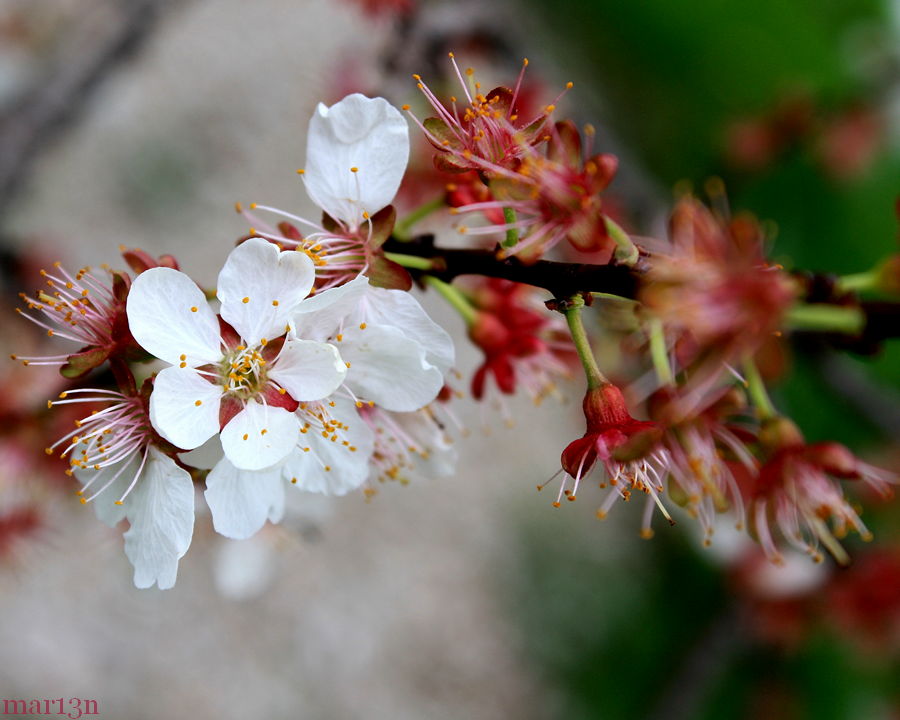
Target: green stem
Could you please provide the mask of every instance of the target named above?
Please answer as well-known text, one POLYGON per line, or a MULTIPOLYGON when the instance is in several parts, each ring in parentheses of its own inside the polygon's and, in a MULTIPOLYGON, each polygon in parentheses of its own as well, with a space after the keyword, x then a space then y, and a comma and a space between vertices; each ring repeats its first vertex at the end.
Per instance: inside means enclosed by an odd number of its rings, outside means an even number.
POLYGON ((608 217, 604 216, 604 220, 607 231, 610 237, 615 243, 617 247, 615 254, 616 259, 619 263, 628 266, 634 266, 639 258, 639 251, 623 228, 608 217))
POLYGON ((675 386, 675 381, 674 374, 670 365, 663 326, 661 320, 654 318, 650 321, 649 328, 649 333, 651 356, 655 371, 661 383, 668 386, 675 386))
POLYGON ((837 287, 840 291, 847 292, 860 292, 874 290, 878 289, 879 275, 878 268, 867 271, 843 276, 837 279, 837 287))
POLYGON ((572 339, 583 366, 587 380, 588 389, 591 390, 609 382, 600 370, 595 358, 582 321, 581 312, 584 305, 584 300, 579 294, 572 298, 564 311, 572 339))
POLYGON ((418 270, 429 271, 434 269, 434 265, 431 259, 418 256, 403 254, 399 253, 385 252, 384 257, 389 260, 398 264, 404 267, 418 270))
POLYGON ((866 316, 862 309, 855 307, 850 307, 822 304, 798 304, 791 307, 786 314, 786 324, 791 329, 844 333, 858 336, 866 326, 866 316))
POLYGON ((595 299, 635 304, 639 304, 637 300, 616 294, 595 291, 590 293, 595 299))
POLYGON ((429 215, 445 206, 445 198, 441 195, 413 210, 395 224, 392 234, 395 239, 402 241, 407 241, 411 239, 411 235, 410 230, 415 224, 429 215))
POLYGON ((759 412, 761 419, 769 419, 777 416, 777 412, 769 396, 764 383, 756 365, 752 358, 748 358, 743 364, 743 368, 747 385, 747 389, 753 403, 759 412))
MULTIPOLYGON (((506 236, 502 244, 503 247, 513 247, 518 243, 519 237, 518 228, 509 228, 506 232, 506 236)), ((503 211, 505 223, 511 225, 517 222, 517 216, 515 212, 512 208, 504 208, 503 211)))
POLYGON ((461 315, 468 326, 472 325, 476 319, 477 315, 477 311, 463 294, 455 287, 433 276, 426 275, 422 279, 425 284, 433 288, 461 315))

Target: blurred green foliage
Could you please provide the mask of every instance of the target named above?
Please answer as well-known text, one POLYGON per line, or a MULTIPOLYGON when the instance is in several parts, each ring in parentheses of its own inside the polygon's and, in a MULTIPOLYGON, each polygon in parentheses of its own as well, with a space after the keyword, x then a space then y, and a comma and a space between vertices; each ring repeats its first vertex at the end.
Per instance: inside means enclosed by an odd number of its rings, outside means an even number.
MULTIPOLYGON (((850 273, 865 270, 897 247, 898 228, 893 202, 900 193, 900 157, 883 140, 873 161, 851 177, 835 177, 824 169, 817 153, 817 138, 790 143, 770 164, 752 171, 734 168, 727 155, 728 128, 735 122, 776 112, 787 97, 805 97, 813 114, 831 117, 843 107, 878 106, 877 74, 864 75, 853 58, 853 38, 866 32, 884 45, 873 50, 887 57, 899 43, 887 30, 888 8, 877 0, 695 0, 685 3, 656 0, 629 2, 574 0, 555 4, 533 3, 526 6, 546 23, 548 38, 562 65, 596 86, 608 106, 606 119, 648 171, 666 187, 687 180, 699 188, 712 175, 724 178, 732 208, 749 211, 778 228, 772 255, 787 266, 825 272, 850 273)), ((830 436, 859 448, 884 439, 820 379, 805 376, 816 369, 801 359, 780 391, 799 423, 816 431, 831 426, 830 436)), ((875 379, 900 387, 900 349, 893 348, 868 362, 875 379)))
MULTIPOLYGON (((853 48, 863 34, 884 46, 867 48, 895 63, 900 38, 889 35, 887 3, 876 0, 633 0, 574 0, 548 4, 531 0, 522 8, 538 16, 560 65, 579 82, 571 98, 591 98, 584 84, 594 85, 606 105, 605 119, 647 171, 665 188, 686 180, 699 188, 711 176, 723 177, 732 209, 750 211, 777 227, 772 256, 789 267, 836 273, 861 272, 897 248, 898 227, 893 202, 900 193, 900 156, 883 137, 872 160, 857 172, 840 176, 822 165, 820 137, 795 138, 759 168, 739 167, 729 154, 729 133, 736 122, 771 117, 788 98, 803 97, 814 117, 811 134, 847 109, 862 106, 879 110, 884 101, 878 73, 864 73, 853 48)), ((670 685, 719 619, 729 617, 737 601, 720 573, 674 533, 663 533, 613 562, 600 562, 558 533, 548 534, 533 527, 520 529, 511 605, 526 634, 538 676, 551 678, 561 692, 557 717, 611 720, 667 716, 662 700, 680 695, 670 685)), ((803 720, 853 720, 886 717, 897 704, 898 658, 867 659, 847 640, 812 622, 805 642, 789 652, 746 637, 736 637, 699 689, 690 687, 693 720, 754 718, 768 706, 769 717, 803 720), (759 704, 766 694, 776 699, 772 705, 759 704)), ((798 353, 775 395, 778 405, 796 419, 811 440, 835 439, 856 448, 869 448, 900 432, 900 428, 874 427, 825 380, 813 355, 798 353)), ((900 342, 876 357, 860 360, 877 394, 880 387, 900 388, 900 342)), ((601 544, 614 529, 605 525, 596 529, 601 544)))

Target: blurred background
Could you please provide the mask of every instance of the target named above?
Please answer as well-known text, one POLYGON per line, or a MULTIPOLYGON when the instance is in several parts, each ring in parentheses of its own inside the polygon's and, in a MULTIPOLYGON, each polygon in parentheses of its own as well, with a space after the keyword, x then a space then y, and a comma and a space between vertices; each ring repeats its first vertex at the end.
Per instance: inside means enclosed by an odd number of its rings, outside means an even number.
MULTIPOLYGON (((39 410, 61 382, 56 373, 9 362, 0 377, 0 697, 97 699, 102 717, 117 718, 661 718, 900 719, 900 510, 866 497, 866 521, 877 537, 870 546, 849 538, 850 568, 800 562, 776 571, 727 532, 706 549, 687 522, 640 541, 638 507, 621 506, 600 524, 589 501, 555 509, 533 488, 557 470, 560 450, 581 431, 579 378, 536 410, 525 397, 479 407, 466 398, 453 405, 465 431, 457 434, 458 471, 453 477, 386 486, 369 501, 360 493, 333 502, 304 496, 284 523, 242 543, 220 539, 202 514, 173 591, 135 591, 119 532, 107 529, 76 501, 72 482, 42 450, 72 419, 39 410)), ((0 222, 4 353, 42 352, 42 338, 12 312, 18 291, 33 291, 42 264, 121 266, 119 244, 177 256, 183 270, 209 286, 245 224, 231 206, 256 201, 312 216, 313 210, 294 171, 303 165, 306 124, 316 105, 358 90, 427 113, 409 75, 418 71, 438 93, 453 92, 446 52, 475 67, 485 88, 514 83, 524 55, 530 59, 526 90, 545 103, 574 80, 558 114, 596 125, 598 149, 618 154, 621 169, 610 191, 619 218, 636 234, 660 234, 674 194, 722 178, 732 208, 752 211, 772 227, 774 257, 788 267, 839 273, 861 272, 898 247, 895 199, 900 193, 900 2, 885 0, 502 1, 380 0, 0 0, 0 222)), ((777 401, 813 441, 837 439, 877 465, 900 467, 900 346, 862 358, 798 344, 778 359, 777 401)), ((425 306, 457 338, 462 387, 479 361, 458 318, 426 293, 425 306)), ((428 145, 413 132, 413 159, 401 206, 427 199, 428 145)), ((439 242, 452 234, 436 221, 439 242)))

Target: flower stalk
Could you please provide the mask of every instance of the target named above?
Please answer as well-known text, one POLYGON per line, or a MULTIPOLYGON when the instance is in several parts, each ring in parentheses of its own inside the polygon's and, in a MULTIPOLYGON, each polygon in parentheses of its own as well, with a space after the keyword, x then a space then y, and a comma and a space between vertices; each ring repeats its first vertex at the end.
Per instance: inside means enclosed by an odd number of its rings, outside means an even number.
POLYGON ((519 232, 515 224, 517 221, 517 216, 515 210, 509 207, 505 207, 503 210, 504 220, 509 227, 507 228, 505 239, 501 245, 505 248, 515 247, 519 240, 519 232))
POLYGON ((764 420, 776 417, 778 413, 767 392, 764 382, 754 361, 752 358, 747 358, 744 363, 743 367, 747 390, 754 405, 757 409, 761 418, 764 420))
POLYGON ((859 335, 864 330, 866 323, 866 316, 862 309, 855 307, 847 307, 823 304, 796 304, 789 309, 786 315, 787 326, 794 330, 808 330, 822 332, 835 332, 853 335, 859 335))
POLYGON ((434 289, 461 315, 467 326, 471 326, 475 322, 477 315, 476 310, 462 292, 450 284, 431 275, 428 275, 423 278, 423 282, 434 289))
POLYGON ((635 265, 639 257, 639 251, 625 230, 608 216, 604 216, 604 220, 607 232, 616 245, 615 258, 619 263, 630 267, 635 265))
POLYGON ((445 207, 445 201, 442 195, 420 205, 397 222, 392 233, 394 238, 402 242, 408 241, 412 239, 412 235, 411 230, 414 225, 435 212, 445 207))
POLYGON ((649 339, 650 343, 651 357, 656 374, 662 384, 668 386, 675 386, 675 381, 674 374, 670 364, 666 344, 664 329, 661 320, 657 318, 653 318, 649 324, 649 339))
POLYGON ((433 270, 435 264, 433 260, 419 256, 405 254, 401 253, 385 252, 384 257, 389 260, 398 264, 406 268, 420 270, 426 272, 433 270))
POLYGON ((584 369, 589 390, 596 389, 601 385, 609 382, 600 370, 595 358, 580 314, 585 304, 582 295, 575 295, 567 303, 564 312, 573 342, 584 369))

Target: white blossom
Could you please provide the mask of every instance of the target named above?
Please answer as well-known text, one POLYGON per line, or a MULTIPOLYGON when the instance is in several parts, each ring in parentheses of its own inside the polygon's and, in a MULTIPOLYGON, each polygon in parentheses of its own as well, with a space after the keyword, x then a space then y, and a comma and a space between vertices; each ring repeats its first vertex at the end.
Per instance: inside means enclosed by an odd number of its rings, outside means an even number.
POLYGON ((229 256, 219 276, 217 294, 221 304, 220 317, 231 329, 223 329, 199 287, 185 274, 168 268, 153 268, 137 276, 129 294, 127 308, 130 330, 137 341, 151 354, 171 364, 157 375, 150 401, 150 419, 157 433, 177 447, 187 450, 196 448, 220 431, 225 455, 237 469, 262 470, 281 462, 294 448, 300 424, 293 410, 298 402, 324 399, 340 386, 348 369, 334 345, 302 339, 294 335, 283 340, 291 314, 312 288, 315 269, 306 254, 292 251, 283 252, 262 239, 251 239, 237 247, 229 256))

